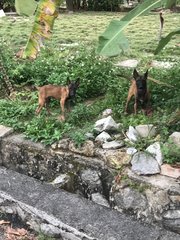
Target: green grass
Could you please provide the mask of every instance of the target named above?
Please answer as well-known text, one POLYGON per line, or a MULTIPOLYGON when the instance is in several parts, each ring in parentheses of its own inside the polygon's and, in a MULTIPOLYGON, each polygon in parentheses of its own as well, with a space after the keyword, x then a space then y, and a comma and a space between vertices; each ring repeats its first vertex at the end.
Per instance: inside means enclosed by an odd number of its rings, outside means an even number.
MULTIPOLYGON (((121 13, 87 12, 81 13, 67 14, 61 13, 55 23, 53 34, 52 38, 48 45, 53 46, 53 48, 60 48, 60 43, 75 42, 91 45, 95 48, 98 41, 98 37, 106 28, 112 19, 120 19, 124 14, 121 13)), ((125 32, 129 40, 130 49, 126 56, 121 56, 118 58, 136 57, 140 58, 150 56, 153 52, 157 44, 157 39, 159 27, 159 13, 153 13, 148 15, 139 17, 129 25, 125 32)), ((24 46, 31 31, 33 22, 33 18, 19 17, 15 18, 7 17, 0 19, 0 38, 3 38, 9 42, 13 47, 16 52, 19 47, 24 46)), ((165 13, 164 15, 165 23, 163 33, 164 36, 174 29, 178 28, 180 21, 179 13, 165 13)), ((167 46, 160 57, 158 55, 156 58, 161 58, 165 56, 169 59, 173 59, 172 53, 178 57, 180 57, 179 47, 174 46, 180 41, 177 37, 174 38, 167 46)))
MULTIPOLYGON (((18 86, 26 81, 32 84, 41 85, 46 83, 65 84, 68 75, 72 80, 80 76, 81 82, 77 96, 78 100, 71 113, 68 114, 66 123, 59 123, 56 118, 60 112, 58 103, 53 103, 52 106, 53 117, 47 117, 44 110, 40 117, 35 116, 34 112, 37 106, 37 92, 22 92, 17 99, 11 102, 7 100, 0 100, 0 124, 5 124, 9 126, 13 126, 17 131, 24 132, 26 136, 35 141, 41 141, 48 144, 60 139, 63 136, 70 137, 80 144, 84 139, 84 133, 90 130, 93 124, 105 108, 112 108, 114 113, 114 117, 118 122, 122 122, 125 129, 130 125, 135 125, 147 123, 153 123, 157 125, 164 141, 173 130, 180 130, 177 124, 169 127, 168 122, 171 117, 180 104, 180 80, 179 82, 180 70, 179 66, 180 60, 180 48, 175 45, 180 42, 180 37, 175 37, 158 56, 154 56, 153 53, 158 43, 159 19, 159 13, 153 13, 138 18, 128 26, 125 33, 129 40, 130 48, 128 52, 115 58, 108 59, 100 58, 93 53, 97 45, 99 36, 106 28, 112 19, 119 19, 125 14, 119 13, 93 12, 81 12, 83 13, 65 14, 60 14, 55 23, 53 34, 51 40, 46 42, 48 51, 43 51, 36 61, 18 61, 12 57, 19 49, 25 45, 30 34, 33 22, 33 17, 29 18, 23 17, 11 18, 13 17, 0 18, 0 39, 7 43, 7 48, 3 47, 7 53, 6 69, 12 82, 18 86), (174 86, 174 88, 165 87, 160 85, 149 82, 149 86, 152 93, 152 100, 154 112, 152 117, 145 116, 140 113, 136 116, 132 115, 124 116, 124 108, 128 90, 129 82, 118 76, 118 72, 132 77, 132 69, 124 69, 115 67, 112 63, 129 58, 134 58, 139 60, 138 68, 141 72, 148 68, 149 64, 152 60, 172 61, 178 64, 171 70, 151 68, 149 72, 152 77, 160 81, 162 81, 174 86), (77 45, 69 47, 63 45, 63 43, 77 43, 77 45), (93 98, 92 104, 88 105, 86 102, 89 98, 93 98), (102 97, 96 100, 100 96, 102 97)), ((174 29, 178 28, 180 21, 179 13, 164 13, 165 24, 162 36, 164 36, 174 29)), ((0 91, 3 89, 0 83, 0 91)))

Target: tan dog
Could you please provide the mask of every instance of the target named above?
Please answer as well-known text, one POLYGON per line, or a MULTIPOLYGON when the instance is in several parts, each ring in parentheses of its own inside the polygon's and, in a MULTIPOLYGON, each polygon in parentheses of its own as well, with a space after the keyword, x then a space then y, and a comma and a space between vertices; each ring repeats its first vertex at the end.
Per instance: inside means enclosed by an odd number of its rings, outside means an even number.
POLYGON ((129 89, 127 100, 125 108, 126 113, 128 109, 128 106, 129 102, 133 95, 135 97, 134 110, 135 115, 137 112, 138 105, 141 105, 143 112, 147 113, 149 103, 150 95, 148 90, 147 89, 147 83, 148 71, 143 75, 142 76, 140 75, 139 74, 135 68, 133 74, 134 79, 131 81, 131 85, 129 89))
POLYGON ((68 86, 49 85, 45 85, 41 87, 35 87, 38 89, 39 93, 38 100, 39 104, 37 109, 36 110, 36 114, 39 114, 44 106, 45 106, 49 114, 50 114, 49 105, 50 98, 52 97, 58 100, 60 100, 60 104, 62 113, 61 120, 65 120, 64 112, 65 104, 66 100, 69 99, 75 98, 77 87, 78 89, 79 83, 79 79, 75 82, 70 82, 69 81, 68 86))

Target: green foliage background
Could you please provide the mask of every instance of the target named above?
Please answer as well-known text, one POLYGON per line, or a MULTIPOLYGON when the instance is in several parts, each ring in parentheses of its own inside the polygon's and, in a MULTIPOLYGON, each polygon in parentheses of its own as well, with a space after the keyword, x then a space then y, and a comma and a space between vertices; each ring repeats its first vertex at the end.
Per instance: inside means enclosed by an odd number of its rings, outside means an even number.
MULTIPOLYGON (((121 55, 112 59, 103 58, 95 54, 94 50, 97 43, 97 38, 102 29, 106 27, 110 19, 121 17, 118 13, 81 13, 70 15, 62 14, 56 22, 54 34, 51 42, 47 43, 46 47, 35 61, 21 60, 14 57, 17 50, 25 44, 31 28, 33 19, 29 18, 18 18, 15 22, 12 18, 0 19, 0 26, 2 30, 0 34, 1 39, 0 43, 4 58, 3 64, 10 79, 16 88, 17 92, 17 98, 10 101, 4 97, 5 88, 2 81, 0 83, 0 124, 11 126, 18 132, 22 132, 29 138, 35 141, 40 141, 46 144, 50 144, 64 137, 71 137, 77 144, 81 144, 85 138, 84 133, 92 131, 92 127, 95 121, 100 118, 103 110, 110 107, 113 111, 113 116, 117 122, 121 122, 125 131, 129 125, 135 125, 147 123, 152 123, 157 126, 163 143, 173 130, 180 131, 178 122, 169 123, 180 103, 180 83, 179 79, 180 73, 180 54, 179 49, 176 45, 178 39, 174 38, 160 54, 156 56, 152 54, 157 44, 157 29, 159 25, 159 16, 155 14, 151 14, 137 19, 132 25, 127 28, 127 34, 131 48, 125 55, 121 55), (137 68, 139 72, 144 73, 152 60, 167 61, 174 63, 173 69, 160 69, 150 68, 149 75, 158 80, 172 85, 172 87, 168 87, 148 81, 148 85, 150 89, 152 98, 152 104, 154 112, 152 117, 145 116, 140 112, 135 117, 133 114, 125 115, 124 108, 130 81, 121 76, 125 76, 131 79, 133 69, 127 68, 116 67, 115 63, 129 58, 134 58, 140 60, 137 68), (58 101, 52 101, 51 106, 52 116, 48 117, 44 109, 39 117, 34 114, 37 105, 37 91, 33 89, 33 85, 41 85, 49 83, 56 84, 66 84, 68 76, 72 81, 79 77, 81 81, 77 94, 76 102, 72 107, 72 111, 66 114, 66 122, 62 123, 57 120, 60 111, 58 101), (147 26, 153 21, 155 23, 151 28, 147 26)), ((164 35, 177 23, 179 14, 167 14, 164 35)), ((132 110, 133 100, 130 105, 130 110, 132 110)), ((1 81, 3 77, 0 72, 1 81)))

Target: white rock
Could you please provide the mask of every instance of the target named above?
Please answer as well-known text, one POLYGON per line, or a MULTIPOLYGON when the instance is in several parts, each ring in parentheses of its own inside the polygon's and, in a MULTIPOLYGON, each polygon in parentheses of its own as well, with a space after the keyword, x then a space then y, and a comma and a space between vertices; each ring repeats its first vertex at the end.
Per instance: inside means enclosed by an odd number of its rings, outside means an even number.
POLYGON ((1 138, 5 137, 9 135, 13 132, 13 128, 8 127, 1 125, 0 126, 0 138, 1 138))
POLYGON ((161 151, 160 143, 158 142, 156 142, 154 143, 147 148, 146 151, 147 151, 152 154, 157 161, 159 165, 162 165, 163 161, 163 155, 161 151))
POLYGON ((109 117, 101 119, 97 121, 96 122, 94 128, 94 130, 98 132, 109 131, 113 131, 118 129, 118 125, 111 116, 107 116, 109 117))
POLYGON ((0 13, 0 17, 5 17, 6 16, 3 10, 1 8, 0 13))
POLYGON ((174 63, 172 62, 166 62, 154 60, 151 62, 151 66, 156 68, 160 68, 169 69, 173 67, 174 63))
POLYGON ((62 174, 60 175, 54 179, 51 183, 51 184, 56 185, 56 184, 60 184, 60 185, 65 183, 68 182, 68 181, 70 177, 66 174, 62 174))
POLYGON ((102 145, 102 148, 105 149, 118 149, 124 146, 124 142, 122 141, 110 141, 112 142, 107 142, 102 145))
POLYGON ((98 141, 102 143, 112 140, 111 136, 107 133, 104 131, 98 135, 95 139, 95 141, 98 141))
POLYGON ((107 109, 103 111, 102 116, 105 117, 106 117, 112 114, 112 109, 107 109))
POLYGON ((154 137, 156 134, 156 128, 151 124, 147 124, 149 125, 139 125, 135 127, 136 131, 138 132, 139 136, 144 138, 149 137, 154 137))
POLYGON ((126 60, 119 62, 116 64, 115 65, 115 66, 120 67, 128 67, 133 68, 137 67, 138 61, 139 60, 133 59, 129 59, 127 60, 126 60))
POLYGON ((137 151, 137 149, 133 147, 129 147, 126 151, 126 153, 130 155, 134 155, 137 151))
POLYGON ((129 127, 129 128, 127 132, 126 133, 127 136, 130 141, 135 142, 137 141, 139 137, 138 133, 134 127, 130 126, 129 127))
POLYGON ((180 132, 176 132, 172 133, 169 137, 169 138, 173 143, 179 147, 180 147, 180 132))
POLYGON ((131 161, 132 167, 132 171, 139 175, 148 175, 160 173, 160 168, 158 162, 153 157, 148 154, 144 152, 139 152, 134 154, 132 159, 131 161))
POLYGON ((107 206, 105 207, 110 207, 109 203, 108 202, 105 198, 104 196, 99 193, 94 193, 90 196, 92 197, 92 201, 100 205, 107 206))

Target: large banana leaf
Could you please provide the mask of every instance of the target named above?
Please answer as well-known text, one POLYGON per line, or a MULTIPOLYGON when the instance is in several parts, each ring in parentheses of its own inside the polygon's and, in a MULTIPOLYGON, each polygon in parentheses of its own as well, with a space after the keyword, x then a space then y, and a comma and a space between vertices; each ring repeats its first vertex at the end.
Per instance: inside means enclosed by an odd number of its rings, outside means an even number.
POLYGON ((37 2, 34 0, 26 0, 26 4, 24 0, 15 0, 15 4, 16 12, 20 15, 24 15, 28 16, 33 15, 35 11, 37 6, 37 2))
POLYGON ((123 51, 127 49, 128 47, 128 42, 126 37, 124 36, 123 31, 132 21, 141 15, 146 13, 155 8, 159 7, 163 4, 167 2, 167 0, 146 0, 141 4, 140 4, 135 8, 127 14, 120 20, 113 20, 111 21, 109 26, 108 27, 102 35, 100 35, 99 40, 98 46, 96 52, 102 55, 110 57, 118 55, 123 51))
POLYGON ((164 37, 160 40, 158 45, 156 49, 154 54, 158 54, 168 43, 174 35, 180 34, 180 29, 176 30, 175 30, 171 32, 165 37, 164 37))
POLYGON ((58 8, 63 1, 64 0, 40 0, 36 12, 35 19, 31 34, 24 50, 19 51, 17 54, 18 57, 35 59, 36 58, 38 53, 43 46, 44 48, 44 40, 50 38, 53 28, 55 18, 57 18, 58 14, 58 8))

